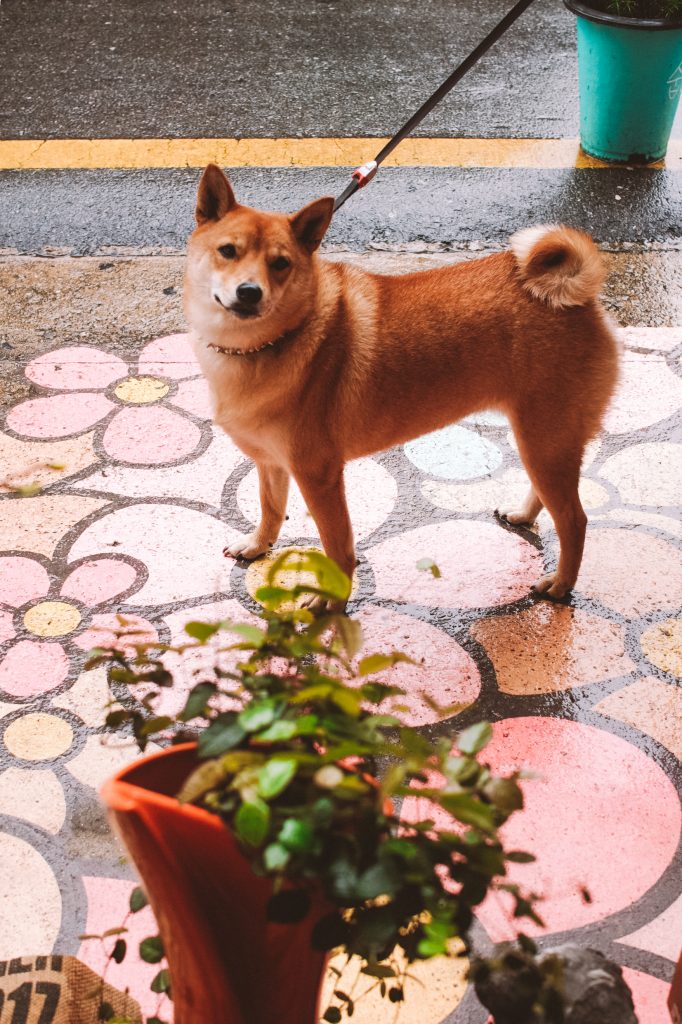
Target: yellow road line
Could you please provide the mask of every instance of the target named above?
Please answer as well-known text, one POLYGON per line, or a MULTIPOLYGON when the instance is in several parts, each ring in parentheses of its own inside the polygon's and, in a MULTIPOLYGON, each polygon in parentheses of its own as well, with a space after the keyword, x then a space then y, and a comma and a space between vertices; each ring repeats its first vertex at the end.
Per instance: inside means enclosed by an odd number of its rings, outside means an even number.
MULTIPOLYGON (((321 167, 356 166, 371 158, 387 140, 376 138, 246 138, 242 139, 73 139, 0 141, 0 170, 201 167, 212 161, 226 167, 321 167)), ((385 166, 422 166, 520 168, 595 168, 613 166, 583 154, 576 139, 503 139, 407 138, 386 161, 385 166)), ((672 140, 665 164, 667 169, 682 170, 682 140, 672 140)))

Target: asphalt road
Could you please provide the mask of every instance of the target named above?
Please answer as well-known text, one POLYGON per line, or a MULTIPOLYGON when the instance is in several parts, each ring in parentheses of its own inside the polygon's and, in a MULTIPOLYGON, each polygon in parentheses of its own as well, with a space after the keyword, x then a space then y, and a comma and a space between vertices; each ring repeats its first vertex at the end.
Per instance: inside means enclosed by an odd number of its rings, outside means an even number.
MULTIPOLYGON (((305 0, 143 0, 4 0, 0 10, 3 57, 0 138, 106 137, 363 136, 391 134, 510 8, 509 0, 305 0)), ((536 0, 531 8, 421 128, 421 134, 497 137, 564 137, 578 134, 574 18, 559 0, 536 0)))
MULTIPOLYGON (((325 245, 359 251, 368 247, 434 249, 501 246, 516 229, 536 223, 566 222, 591 232, 602 244, 617 248, 624 242, 648 240, 668 249, 679 247, 682 221, 682 192, 679 172, 611 170, 519 170, 430 168, 426 169, 385 168, 367 189, 355 195, 335 216, 325 245)), ((140 249, 156 253, 182 251, 193 220, 198 171, 190 170, 115 171, 57 171, 5 173, 0 180, 0 246, 19 252, 85 255, 140 249)), ((292 212, 315 197, 340 192, 348 177, 342 168, 276 169, 237 169, 231 176, 240 201, 255 206, 292 212)))
MULTIPOLYGON (((96 0, 5 0, 0 7, 1 66, 0 139, 164 138, 357 137, 390 135, 511 5, 507 0, 371 0, 276 0, 96 0)), ((335 219, 326 244, 358 251, 371 246, 419 249, 500 246, 519 226, 560 219, 591 231, 602 244, 678 248, 682 237, 682 172, 673 170, 580 170, 573 168, 500 168, 423 167, 384 169, 368 190, 354 197, 335 219)), ((0 172, 0 254, 96 254, 108 251, 179 252, 190 228, 198 170, 149 168, 135 170, 8 170, 0 172)), ((558 0, 538 0, 418 130, 425 136, 562 139, 578 136, 578 110, 573 17, 558 0)), ((254 205, 291 211, 317 195, 340 192, 347 180, 348 169, 314 167, 241 169, 232 174, 242 197, 254 205)), ((682 115, 674 133, 682 136, 682 115)))

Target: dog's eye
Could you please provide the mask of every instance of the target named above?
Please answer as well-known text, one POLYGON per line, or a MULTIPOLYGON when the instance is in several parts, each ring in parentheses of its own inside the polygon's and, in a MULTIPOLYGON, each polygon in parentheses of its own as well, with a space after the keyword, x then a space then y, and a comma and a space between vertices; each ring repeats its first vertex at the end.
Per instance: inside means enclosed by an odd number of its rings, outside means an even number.
POLYGON ((279 256, 271 262, 271 267, 276 271, 282 271, 286 269, 291 265, 290 260, 283 256, 279 256))
POLYGON ((236 247, 232 244, 226 244, 218 248, 218 252, 226 259, 234 259, 236 256, 236 247))

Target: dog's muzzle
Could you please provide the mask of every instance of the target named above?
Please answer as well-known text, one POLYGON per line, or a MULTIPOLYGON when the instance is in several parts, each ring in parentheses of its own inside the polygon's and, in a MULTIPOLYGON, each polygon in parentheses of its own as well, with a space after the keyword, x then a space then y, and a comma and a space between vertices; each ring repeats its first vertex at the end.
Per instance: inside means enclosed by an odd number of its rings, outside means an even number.
MULTIPOLYGON (((222 301, 217 293, 214 293, 213 297, 218 304, 224 309, 242 319, 257 317, 261 314, 258 305, 262 296, 262 291, 258 287, 258 299, 245 302, 243 300, 232 303, 228 306, 222 301)), ((239 288, 236 293, 239 295, 239 288)))

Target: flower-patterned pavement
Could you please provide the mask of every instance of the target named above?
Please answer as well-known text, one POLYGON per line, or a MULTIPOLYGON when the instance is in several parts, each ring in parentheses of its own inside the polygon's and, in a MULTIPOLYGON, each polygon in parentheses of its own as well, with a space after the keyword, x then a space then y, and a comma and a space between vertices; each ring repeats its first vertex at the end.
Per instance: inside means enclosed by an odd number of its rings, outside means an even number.
MULTIPOLYGON (((668 983, 682 944, 680 805, 682 745, 682 530, 677 507, 682 490, 682 330, 626 329, 623 381, 600 438, 589 447, 581 490, 590 521, 584 564, 572 602, 558 606, 531 598, 528 587, 556 557, 556 538, 545 512, 534 530, 509 528, 495 520, 491 510, 522 495, 526 484, 506 421, 490 412, 347 468, 347 485, 360 558, 351 610, 363 623, 368 649, 405 649, 422 664, 395 667, 395 679, 409 691, 409 721, 441 735, 486 716, 495 723, 489 758, 496 769, 529 768, 525 810, 508 824, 508 842, 537 854, 536 865, 514 865, 514 877, 543 895, 544 945, 569 940, 598 947, 624 966, 642 1024, 663 1024, 668 983), (437 579, 415 568, 419 557, 434 558, 443 574, 437 579), (444 721, 423 697, 425 690, 450 712, 444 721)), ((0 430, 0 456, 8 470, 0 518, 0 869, 4 882, 0 913, 0 959, 51 952, 75 953, 99 971, 106 959, 97 943, 80 943, 79 936, 113 926, 125 916, 133 875, 108 831, 96 792, 103 780, 136 754, 128 744, 102 735, 107 682, 101 670, 84 671, 85 651, 111 630, 117 611, 134 618, 138 636, 169 639, 195 616, 248 616, 257 610, 252 595, 265 569, 263 560, 250 566, 221 558, 223 545, 251 527, 258 507, 253 466, 209 422, 207 393, 185 334, 150 341, 133 364, 89 345, 56 348, 29 361, 25 372, 35 395, 10 408, 0 430), (23 497, 14 487, 31 481, 42 486, 23 497)), ((437 962, 415 969, 422 982, 402 1012, 402 1024, 481 1024, 487 1018, 467 989, 461 962, 437 962)), ((491 898, 477 916, 476 939, 482 949, 514 933, 507 906, 491 898)), ((131 987, 149 1015, 158 1009, 145 984, 156 969, 128 960, 107 970, 111 984, 131 987)), ((293 494, 281 545, 316 542, 315 526, 298 495, 293 494)), ((393 1020, 394 1014, 371 997, 357 1004, 356 1021, 393 1020)), ((152 932, 149 911, 133 920, 133 939, 152 932)), ((416 798, 404 813, 420 813, 416 798)))

